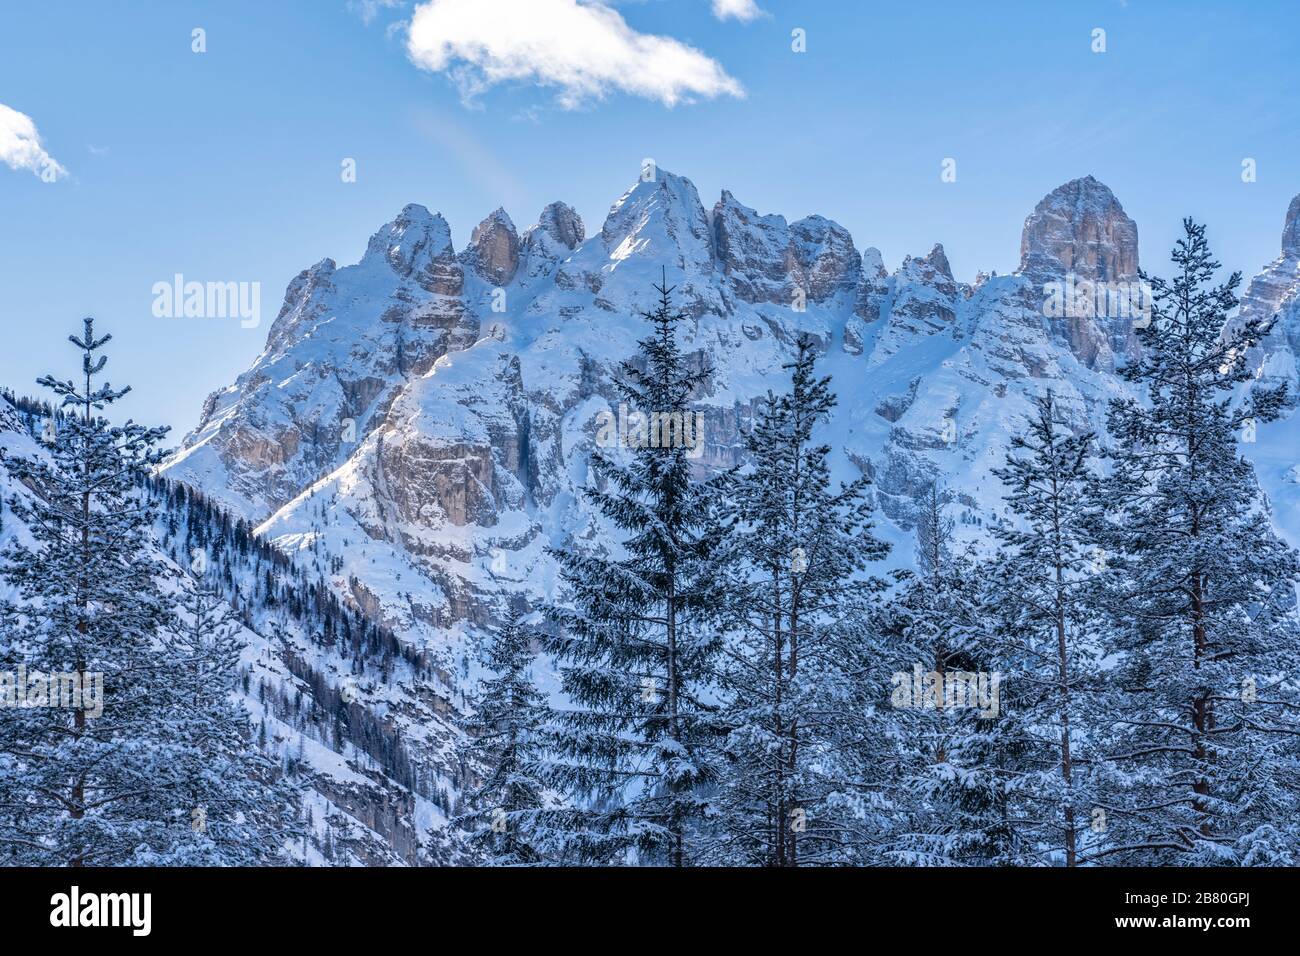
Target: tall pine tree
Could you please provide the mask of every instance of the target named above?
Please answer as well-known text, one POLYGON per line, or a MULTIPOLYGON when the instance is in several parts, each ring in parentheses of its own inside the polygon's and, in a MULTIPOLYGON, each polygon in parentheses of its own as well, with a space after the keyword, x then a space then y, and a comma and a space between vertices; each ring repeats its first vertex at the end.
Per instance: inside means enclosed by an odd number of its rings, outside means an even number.
POLYGON ((558 632, 547 643, 560 665, 564 691, 573 706, 559 716, 552 781, 582 804, 581 823, 570 830, 567 852, 582 861, 622 860, 634 848, 639 862, 684 866, 694 862, 716 775, 717 720, 714 688, 720 639, 711 621, 720 580, 714 557, 720 533, 712 520, 712 492, 691 476, 690 447, 671 439, 668 423, 691 416, 690 398, 711 374, 709 369, 691 370, 676 338, 685 314, 674 307, 666 280, 655 287, 659 304, 645 315, 652 333, 639 342, 639 361, 622 362, 618 393, 644 426, 629 433, 623 455, 594 450, 590 463, 592 479, 584 498, 617 532, 601 549, 572 547, 556 553, 564 589, 563 601, 548 608, 558 632))
POLYGON ((163 648, 167 661, 167 687, 173 731, 172 768, 182 782, 178 788, 158 794, 159 809, 180 824, 175 847, 157 863, 193 866, 246 866, 288 863, 288 843, 303 836, 297 817, 300 806, 300 790, 280 762, 271 760, 254 744, 249 714, 237 697, 242 649, 239 623, 196 563, 191 577, 182 581, 176 616, 163 648))
POLYGON ((1114 618, 1113 757, 1125 772, 1122 787, 1102 807, 1108 818, 1107 846, 1090 856, 1123 862, 1195 864, 1266 861, 1294 856, 1297 766, 1295 754, 1300 712, 1291 673, 1299 650, 1293 605, 1298 556, 1275 536, 1251 465, 1237 453, 1238 429, 1275 418, 1285 398, 1283 390, 1255 389, 1246 403, 1234 403, 1233 391, 1250 377, 1245 355, 1268 331, 1270 323, 1254 320, 1227 325, 1241 274, 1213 285, 1219 265, 1210 254, 1204 227, 1188 220, 1172 254, 1173 280, 1146 277, 1155 295, 1151 323, 1138 331, 1144 354, 1123 373, 1145 389, 1145 400, 1115 401, 1110 414, 1112 471, 1095 492, 1100 539, 1107 552, 1114 618))
POLYGON ((4 553, 0 575, 17 590, 18 600, 0 608, 0 671, 27 674, 27 706, 6 712, 0 726, 0 845, 10 862, 72 866, 95 865, 249 864, 281 861, 284 838, 295 831, 296 800, 276 768, 251 750, 246 715, 233 700, 239 654, 232 627, 224 626, 211 591, 192 591, 187 614, 166 583, 176 572, 161 559, 150 534, 155 510, 144 487, 146 472, 161 459, 155 446, 167 430, 134 424, 113 425, 99 413, 129 392, 96 382, 107 361, 99 352, 111 337, 95 337, 93 321, 86 319, 82 337, 69 338, 82 353, 81 382, 42 378, 66 410, 47 427, 48 455, 6 459, 4 465, 34 493, 13 498, 12 511, 30 530, 32 546, 16 541, 4 553), (53 691, 75 680, 103 690, 95 706, 68 707, 53 691))
POLYGON ((1088 463, 1095 450, 1095 435, 1072 431, 1051 391, 1039 399, 1023 433, 1013 436, 1004 468, 994 471, 1007 488, 1006 499, 1018 522, 993 528, 1001 546, 989 578, 992 608, 1001 624, 998 656, 1014 687, 1005 699, 1021 732, 1022 751, 1007 781, 1019 829, 1026 837, 1026 857, 1015 862, 1034 864, 1051 857, 1075 867, 1089 833, 1092 809, 1097 805, 1094 782, 1100 754, 1084 748, 1084 741, 1096 738, 1083 727, 1083 717, 1098 710, 1099 642, 1093 551, 1089 542, 1086 493, 1093 478, 1088 463))
POLYGON ((830 479, 830 446, 815 440, 813 431, 825 422, 836 403, 828 378, 815 375, 816 347, 810 336, 800 335, 791 371, 791 392, 768 398, 745 438, 749 466, 729 484, 735 529, 727 548, 731 585, 727 603, 732 633, 724 668, 728 762, 719 802, 725 832, 719 861, 774 866, 852 861, 868 832, 879 832, 878 822, 868 820, 864 750, 879 729, 866 727, 867 672, 874 659, 868 613, 884 582, 865 574, 867 563, 885 557, 889 547, 872 535, 866 477, 836 488, 830 479))
POLYGON ((171 605, 158 584, 168 573, 150 547, 148 531, 153 514, 138 486, 143 473, 160 459, 155 447, 166 431, 129 422, 115 426, 98 413, 130 391, 95 381, 108 360, 98 353, 111 336, 95 337, 92 319, 85 319, 83 336, 69 339, 82 353, 81 382, 41 378, 67 411, 45 433, 52 442, 48 457, 7 458, 4 465, 35 494, 11 501, 12 511, 30 530, 35 547, 15 543, 5 552, 2 575, 18 592, 21 602, 3 608, 4 656, 0 669, 46 675, 68 674, 103 683, 102 714, 44 705, 11 711, 0 724, 0 752, 4 754, 0 799, 17 816, 1 817, 0 844, 16 855, 16 863, 71 866, 149 862, 175 847, 177 827, 159 811, 158 794, 182 789, 184 781, 173 760, 176 750, 164 657, 157 653, 159 637, 171 622, 171 605))
POLYGON ((947 513, 952 497, 934 482, 917 498, 917 571, 906 574, 885 614, 892 655, 891 736, 897 745, 890 757, 889 777, 899 811, 886 845, 893 861, 913 865, 978 865, 1007 859, 1015 850, 1007 803, 1007 777, 1013 731, 1002 708, 1002 686, 982 591, 980 567, 968 552, 953 549, 954 520, 947 513))

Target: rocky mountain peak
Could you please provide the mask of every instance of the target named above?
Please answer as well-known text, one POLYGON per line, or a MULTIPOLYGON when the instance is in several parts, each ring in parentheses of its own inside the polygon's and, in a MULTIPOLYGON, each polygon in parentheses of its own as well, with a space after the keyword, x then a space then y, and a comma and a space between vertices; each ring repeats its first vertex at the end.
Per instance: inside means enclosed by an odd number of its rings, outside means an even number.
POLYGON ((1290 202, 1281 239, 1281 254, 1252 279, 1241 299, 1238 322, 1250 317, 1266 320, 1276 318, 1277 322, 1271 334, 1262 342, 1253 359, 1257 366, 1257 373, 1264 384, 1272 386, 1285 381, 1295 394, 1300 391, 1300 365, 1295 357, 1300 354, 1300 194, 1290 202))
POLYGON ((616 262, 634 255, 673 262, 686 273, 699 274, 712 272, 712 242, 707 215, 701 203, 697 189, 691 181, 661 168, 653 168, 613 204, 602 228, 602 243, 610 258, 616 262))
POLYGON ((566 258, 580 246, 585 238, 584 223, 576 211, 569 205, 559 201, 551 203, 544 208, 536 225, 527 229, 522 238, 521 247, 522 274, 524 282, 551 275, 559 262, 566 258))
POLYGON ((820 301, 839 290, 853 287, 857 283, 861 267, 861 258, 855 248, 851 234, 839 224, 818 214, 795 221, 790 226, 801 285, 813 301, 820 301))
POLYGON ((575 249, 585 238, 585 229, 583 221, 575 209, 564 202, 555 201, 547 205, 540 215, 537 227, 561 245, 570 250, 575 249))
POLYGON ((748 302, 789 303, 797 288, 809 300, 820 301, 839 290, 853 287, 858 283, 861 259, 847 230, 831 220, 815 215, 789 223, 780 215, 763 215, 737 201, 730 191, 724 190, 712 211, 713 233, 717 260, 741 299, 748 302))
POLYGON ((884 265, 882 253, 876 247, 868 247, 861 252, 861 265, 864 276, 877 280, 887 278, 888 272, 884 265))
POLYGON ((1285 225, 1282 237, 1282 252, 1287 255, 1300 256, 1300 195, 1297 195, 1291 202, 1286 216, 1285 225))
POLYGON ((474 228, 466 255, 479 275, 494 285, 502 286, 510 282, 518 268, 520 252, 520 239, 513 222, 503 208, 499 207, 474 228))
POLYGON ((1073 273, 1080 280, 1107 282, 1136 276, 1138 267, 1137 228, 1109 188, 1089 175, 1063 184, 1041 200, 1026 220, 1022 234, 1020 272, 1059 275, 1073 273))
POLYGON ((723 272, 728 276, 737 295, 746 302, 789 302, 792 291, 788 284, 789 272, 795 263, 789 230, 785 217, 778 215, 763 215, 739 202, 729 190, 723 190, 712 211, 713 235, 717 258, 723 272))
POLYGON ((928 254, 919 261, 932 268, 939 274, 950 280, 954 279, 951 267, 942 244, 936 243, 928 254))
POLYGON ((396 218, 379 229, 369 241, 362 264, 384 261, 400 276, 406 277, 426 268, 436 260, 448 260, 454 256, 449 226, 440 214, 431 214, 427 208, 418 204, 407 204, 396 218))

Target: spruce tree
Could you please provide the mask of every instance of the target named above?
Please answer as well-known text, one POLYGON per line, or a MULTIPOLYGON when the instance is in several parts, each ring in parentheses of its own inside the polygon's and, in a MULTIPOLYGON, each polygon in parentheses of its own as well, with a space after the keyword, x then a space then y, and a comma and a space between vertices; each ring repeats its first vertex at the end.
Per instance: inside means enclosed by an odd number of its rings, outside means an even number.
POLYGON ((1155 297, 1150 325, 1137 331, 1144 352, 1123 374, 1146 391, 1142 400, 1115 400, 1110 410, 1111 472, 1096 488, 1094 503, 1107 560, 1113 635, 1112 756, 1125 774, 1105 804, 1107 845, 1089 856, 1115 862, 1202 864, 1277 860, 1295 856, 1297 789, 1295 749, 1300 713, 1292 673, 1297 652, 1293 583, 1300 568, 1296 554, 1275 536, 1251 465, 1237 453, 1238 430, 1276 417, 1285 400, 1284 389, 1254 389, 1245 402, 1234 402, 1233 393, 1250 378, 1246 354, 1269 330, 1271 322, 1254 319, 1227 325, 1241 274, 1213 284, 1219 265, 1211 256, 1203 226, 1188 220, 1171 257, 1176 272, 1171 280, 1147 277, 1155 297))
POLYGON ((1001 548, 990 570, 991 607, 1000 622, 998 656, 1009 683, 1004 701, 1021 734, 1021 753, 1007 781, 1019 830, 1026 837, 1028 857, 1015 861, 1033 865, 1054 858, 1075 867, 1088 839, 1092 810, 1097 804, 1094 781, 1101 755, 1086 749, 1083 742, 1094 738, 1082 718, 1098 713, 1099 643, 1093 551, 1089 542, 1086 495, 1093 477, 1088 463, 1096 448, 1092 432, 1072 432, 1051 391, 1039 399, 1023 433, 1013 436, 1004 468, 994 471, 1008 489, 1005 497, 1018 522, 993 528, 1001 548))
POLYGON ((893 664, 891 700, 891 738, 898 744, 890 757, 889 774, 899 811, 886 844, 889 859, 911 865, 978 865, 1008 859, 1017 836, 1010 824, 1007 801, 1007 775, 1015 733, 1002 707, 1002 688, 981 581, 982 568, 969 553, 953 549, 954 520, 947 513, 952 497, 934 482, 917 498, 917 572, 906 572, 885 614, 893 664))
POLYGON ((836 403, 828 378, 815 376, 816 347, 810 336, 799 336, 795 360, 784 367, 791 372, 791 392, 768 397, 745 439, 749 466, 730 483, 730 517, 736 528, 726 548, 731 581, 727 603, 731 634, 724 669, 728 763, 721 789, 720 809, 726 835, 722 843, 721 861, 773 866, 843 862, 853 859, 865 833, 879 828, 868 816, 863 745, 878 729, 866 727, 867 671, 875 656, 867 623, 872 602, 885 583, 864 574, 867 563, 884 557, 889 547, 872 536, 866 477, 835 488, 830 477, 830 447, 813 437, 836 403))
POLYGON ((665 422, 685 421, 693 392, 708 380, 710 369, 690 370, 676 338, 685 314, 674 307, 666 280, 655 287, 659 304, 644 315, 652 332, 639 342, 638 360, 622 362, 618 393, 641 424, 618 453, 594 450, 584 500, 615 529, 615 538, 584 549, 574 546, 556 552, 564 594, 548 611, 557 629, 547 646, 559 662, 563 689, 573 706, 559 715, 551 781, 582 809, 568 836, 568 858, 589 862, 624 860, 633 849, 639 862, 682 866, 694 863, 716 773, 717 722, 714 689, 720 638, 711 621, 720 582, 715 556, 720 533, 712 517, 712 490, 692 477, 689 447, 670 438, 665 422))
POLYGON ((32 497, 14 496, 10 509, 29 529, 35 545, 13 542, 3 556, 2 577, 17 590, 19 600, 1 609, 0 632, 6 634, 0 670, 46 676, 58 673, 103 686, 102 714, 80 708, 37 706, 10 710, 0 722, 0 802, 0 842, 18 863, 71 866, 146 863, 173 849, 178 831, 159 811, 159 794, 179 792, 184 782, 173 759, 177 752, 165 657, 158 653, 160 636, 171 621, 171 603, 159 588, 168 571, 149 545, 150 506, 138 487, 145 470, 160 460, 155 445, 167 431, 130 422, 115 426, 98 413, 129 392, 97 381, 107 358, 97 354, 111 337, 95 337, 92 319, 85 319, 83 336, 69 339, 82 353, 81 382, 41 377, 67 411, 48 432, 49 456, 4 459, 10 474, 33 489, 32 497))
POLYGON ((471 840, 491 866, 534 865, 547 861, 550 850, 547 845, 546 788, 539 776, 539 763, 545 757, 545 726, 550 714, 543 696, 536 687, 531 670, 534 661, 533 636, 519 615, 502 624, 492 641, 485 662, 492 675, 482 681, 474 712, 463 727, 470 741, 464 752, 465 760, 483 773, 480 784, 465 795, 469 809, 454 822, 473 831, 471 840))
POLYGON ((234 615, 201 571, 194 569, 192 577, 182 581, 176 616, 165 648, 169 663, 167 678, 175 736, 173 771, 182 782, 178 790, 160 794, 160 808, 180 824, 180 836, 170 855, 156 862, 181 865, 242 866, 287 863, 288 843, 303 836, 296 817, 300 804, 300 791, 277 761, 272 761, 254 744, 249 714, 237 698, 243 642, 234 615))

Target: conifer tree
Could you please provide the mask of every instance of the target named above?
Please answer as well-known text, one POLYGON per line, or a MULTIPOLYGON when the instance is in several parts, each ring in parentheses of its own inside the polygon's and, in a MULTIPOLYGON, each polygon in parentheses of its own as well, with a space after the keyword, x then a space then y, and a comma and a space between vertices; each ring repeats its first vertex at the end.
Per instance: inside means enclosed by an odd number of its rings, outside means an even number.
POLYGON ((297 820, 300 798, 297 784, 253 743, 249 713, 237 699, 243 645, 235 617, 200 570, 192 568, 193 576, 183 582, 176 618, 164 648, 169 660, 167 684, 175 730, 173 770, 183 782, 177 791, 161 795, 160 807, 181 824, 181 834, 166 863, 195 866, 267 865, 287 863, 287 845, 303 835, 297 820))
POLYGON ((830 478, 830 446, 815 441, 814 429, 823 424, 836 403, 828 378, 815 375, 816 348, 812 338, 801 334, 790 370, 791 392, 768 397, 745 440, 750 466, 730 483, 732 534, 727 549, 731 583, 728 604, 732 635, 724 668, 728 763, 720 800, 725 832, 723 860, 773 866, 843 862, 853 858, 862 835, 876 826, 867 819, 862 744, 873 735, 863 726, 868 694, 866 672, 874 657, 867 623, 871 603, 885 583, 864 573, 867 563, 884 557, 889 547, 872 536, 866 477, 836 488, 830 478))
POLYGON ((716 773, 717 724, 714 694, 720 638, 711 621, 720 584, 715 555, 720 534, 712 517, 712 491, 691 476, 690 447, 671 439, 669 423, 685 421, 693 392, 709 378, 710 369, 690 370, 676 338, 686 315, 674 306, 666 279, 655 287, 659 304, 644 316, 652 330, 640 343, 637 360, 622 363, 618 392, 642 425, 617 454, 598 448, 590 459, 591 478, 584 500, 615 529, 618 537, 584 549, 574 546, 556 553, 565 595, 548 611, 558 630, 547 644, 559 663, 564 691, 573 706, 559 716, 551 782, 582 805, 581 822, 570 828, 568 854, 581 861, 626 860, 630 850, 639 862, 682 866, 694 863, 716 773))
POLYGON ((69 339, 83 353, 80 382, 44 377, 38 383, 52 390, 66 411, 48 433, 49 457, 5 458, 5 468, 35 493, 11 501, 12 512, 29 527, 35 546, 14 541, 3 556, 2 577, 18 591, 19 601, 1 609, 0 633, 6 634, 0 670, 46 676, 57 674, 94 686, 102 682, 102 708, 39 706, 11 710, 0 723, 0 800, 7 813, 0 816, 0 845, 15 854, 14 862, 69 866, 143 863, 173 849, 177 829, 157 811, 159 793, 177 792, 184 782, 173 761, 176 749, 164 657, 158 653, 159 636, 171 621, 171 604, 159 587, 167 569, 153 554, 147 537, 153 511, 138 487, 145 470, 160 460, 155 445, 167 431, 130 422, 115 426, 98 413, 129 392, 97 381, 108 359, 98 353, 111 336, 95 337, 92 319, 85 319, 83 336, 69 339))
POLYGON ((997 671, 979 565, 968 552, 953 550, 954 520, 946 513, 952 497, 934 482, 919 496, 916 521, 917 571, 906 573, 885 614, 892 648, 891 733, 898 745, 890 760, 889 775, 900 809, 887 842, 887 855, 895 862, 913 865, 975 865, 1004 860, 1014 851, 1015 834, 1009 822, 1006 779, 1015 734, 1002 707, 1002 674, 997 671))
POLYGON ((1001 548, 990 569, 991 606, 1001 623, 998 657, 1011 685, 1003 700, 1021 733, 1021 754, 1007 779, 1019 831, 1026 837, 1028 857, 1014 861, 1031 865, 1053 857, 1075 867, 1089 833, 1092 809, 1097 805, 1094 782, 1101 754, 1086 752, 1083 742, 1096 736, 1083 729, 1083 717, 1096 715, 1099 674, 1099 626, 1093 568, 1095 561, 1089 541, 1086 496, 1092 476, 1087 460, 1094 453, 1095 437, 1091 432, 1073 433, 1051 391, 1039 399, 1023 433, 1013 436, 1005 467, 994 472, 1007 487, 1006 500, 1019 522, 993 528, 1001 548))
POLYGON ((539 776, 539 763, 545 757, 545 725, 550 714, 543 696, 536 687, 531 670, 534 659, 533 636, 519 615, 502 624, 492 641, 485 662, 492 675, 481 682, 479 700, 464 727, 470 742, 463 754, 468 762, 483 769, 482 782, 465 796, 469 809, 455 823, 473 830, 472 842, 484 855, 489 865, 534 865, 547 861, 546 787, 539 776))
POLYGON ((0 670, 39 676, 47 689, 37 705, 8 712, 0 729, 0 845, 15 861, 48 865, 223 865, 282 862, 284 838, 296 829, 297 794, 279 778, 279 769, 253 750, 246 715, 234 699, 240 648, 214 594, 200 584, 180 606, 169 585, 175 571, 159 558, 151 534, 155 513, 146 472, 161 459, 155 446, 167 430, 111 423, 99 413, 129 392, 97 381, 107 359, 98 353, 111 337, 95 337, 92 319, 86 319, 83 336, 70 339, 82 353, 81 383, 45 377, 39 381, 61 398, 64 411, 45 432, 49 455, 5 459, 5 467, 34 493, 13 498, 12 509, 31 532, 32 545, 14 542, 0 559, 0 575, 16 589, 18 600, 0 608, 0 670), (55 697, 56 677, 64 685, 103 690, 92 703, 83 690, 81 706, 69 707, 55 697))
POLYGON ((1295 753, 1300 714, 1292 674, 1297 652, 1293 583, 1299 570, 1296 553, 1275 536, 1251 465, 1237 453, 1238 430, 1276 417, 1285 400, 1285 389, 1255 388, 1245 402, 1234 402, 1233 393, 1250 378, 1246 353, 1266 335, 1272 323, 1254 319, 1228 324, 1241 274, 1213 284, 1219 265, 1211 255, 1203 226, 1188 220, 1171 257, 1176 272, 1171 280, 1147 277, 1155 297, 1149 326, 1137 330, 1144 352, 1123 374, 1145 389, 1145 400, 1113 401, 1108 422, 1115 441, 1111 473, 1097 487, 1093 503, 1108 564, 1114 640, 1112 757, 1125 773, 1120 787, 1102 807, 1108 819, 1107 845, 1089 858, 1150 864, 1267 861, 1294 856, 1297 783, 1295 753))

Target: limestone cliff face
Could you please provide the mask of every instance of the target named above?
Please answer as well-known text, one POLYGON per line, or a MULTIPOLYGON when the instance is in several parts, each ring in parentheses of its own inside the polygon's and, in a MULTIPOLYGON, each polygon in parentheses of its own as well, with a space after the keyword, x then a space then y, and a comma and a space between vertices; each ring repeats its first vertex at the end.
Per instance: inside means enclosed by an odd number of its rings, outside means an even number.
POLYGON ((846 229, 823 217, 813 215, 790 224, 780 215, 762 215, 737 201, 729 191, 724 191, 711 212, 718 268, 729 281, 734 294, 748 303, 767 302, 784 305, 824 301, 840 291, 856 289, 861 279, 862 259, 846 229))
POLYGON ((1108 187, 1089 175, 1063 184, 1041 200, 1026 220, 1022 234, 1020 271, 1026 273, 1041 270, 1051 274, 1073 272, 1081 278, 1096 281, 1107 281, 1136 276, 1138 268, 1137 254, 1138 230, 1108 187))
POLYGON ((503 209, 499 208, 474 228, 470 244, 463 257, 485 280, 498 287, 508 284, 514 276, 519 265, 521 244, 513 222, 503 209))
POLYGON ((1296 195, 1290 203, 1286 217, 1282 240, 1282 250, 1284 255, 1300 257, 1300 195, 1296 195))
POLYGON ((1241 313, 1267 318, 1284 312, 1295 296, 1300 279, 1300 194, 1291 203, 1286 216, 1281 238, 1280 255, 1251 281, 1242 297, 1241 313))
POLYGON ((1108 187, 1089 175, 1060 186, 1042 200, 1026 220, 1022 234, 1020 273, 1035 283, 1043 297, 1044 310, 1059 338, 1089 367, 1114 368, 1118 357, 1133 355, 1138 347, 1130 307, 1138 304, 1138 229, 1108 187), (1053 309, 1046 305, 1061 285, 1070 290, 1067 308, 1053 309))
POLYGON ((558 263, 572 253, 585 240, 585 229, 581 218, 573 208, 562 202, 550 203, 542 212, 537 224, 525 232, 521 242, 521 280, 526 283, 533 279, 548 280, 554 272, 558 263))

